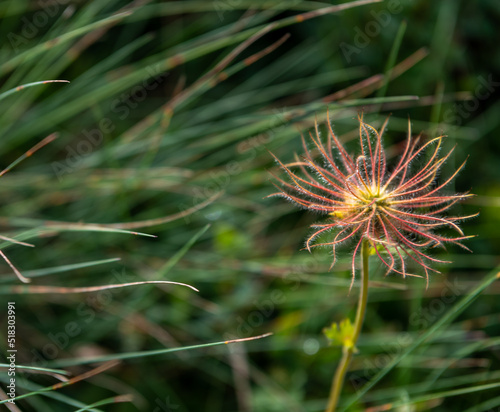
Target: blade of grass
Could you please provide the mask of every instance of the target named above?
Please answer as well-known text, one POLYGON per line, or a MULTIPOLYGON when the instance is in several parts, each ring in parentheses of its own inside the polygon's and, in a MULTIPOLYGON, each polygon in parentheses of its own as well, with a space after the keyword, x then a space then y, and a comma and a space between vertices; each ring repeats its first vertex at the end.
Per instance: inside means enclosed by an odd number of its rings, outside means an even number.
MULTIPOLYGON (((204 233, 209 229, 211 225, 207 224, 185 243, 180 250, 173 255, 158 271, 155 275, 157 279, 165 277, 170 271, 191 248, 204 233)), ((129 301, 128 307, 128 313, 127 311, 122 314, 122 317, 126 317, 130 313, 136 311, 138 305, 145 305, 148 301, 145 297, 150 294, 151 287, 146 287, 141 289, 137 294, 134 299, 129 301)))
MULTIPOLYGON (((60 369, 52 369, 40 367, 30 366, 16 365, 16 369, 28 371, 43 372, 49 374, 69 375, 70 373, 67 371, 60 369)), ((4 368, 8 369, 11 365, 7 364, 0 363, 0 368, 4 368)))
MULTIPOLYGON (((400 25, 397 32, 385 67, 384 74, 384 79, 383 84, 376 94, 376 97, 382 97, 386 94, 389 82, 392 77, 392 72, 396 62, 398 54, 406 29, 407 25, 406 20, 403 20, 400 25)), ((378 112, 380 108, 376 111, 378 112)))
MULTIPOLYGON (((28 278, 32 278, 45 276, 52 275, 58 273, 70 271, 99 265, 116 262, 121 260, 121 258, 112 258, 108 259, 98 260, 58 266, 26 271, 22 271, 28 278)), ((12 279, 4 279, 0 277, 0 283, 3 283, 12 279)))
POLYGON ((482 340, 478 341, 459 349, 456 353, 450 355, 450 359, 446 361, 442 368, 436 369, 426 381, 427 389, 435 388, 436 383, 443 373, 449 368, 456 362, 461 359, 477 351, 483 350, 487 348, 496 346, 500 344, 500 338, 491 338, 493 339, 482 340))
POLYGON ((165 265, 160 268, 157 274, 157 278, 162 278, 168 274, 168 273, 179 261, 187 252, 197 241, 212 225, 208 224, 200 230, 176 253, 169 259, 165 265))
POLYGON ((84 223, 76 223, 25 218, 13 218, 6 221, 15 226, 26 227, 37 227, 39 234, 44 234, 57 232, 76 231, 100 232, 119 233, 156 238, 156 235, 115 228, 106 224, 84 223))
POLYGON ((0 94, 0 100, 2 100, 8 96, 16 92, 35 86, 42 85, 50 83, 71 83, 67 80, 47 80, 43 81, 40 81, 29 83, 24 84, 11 89, 7 91, 0 94))
MULTIPOLYGON (((403 384, 398 384, 395 388, 394 386, 380 389, 369 392, 365 398, 367 402, 374 403, 390 402, 398 399, 397 393, 401 390, 405 390, 414 396, 429 393, 429 389, 425 382, 426 381, 407 385, 403 384)), ((434 384, 433 390, 439 390, 443 391, 444 389, 457 388, 461 386, 475 384, 479 382, 491 381, 500 379, 500 371, 486 371, 477 373, 463 374, 459 376, 454 376, 447 378, 443 377, 434 384)))
POLYGON ((489 411, 493 411, 496 406, 497 408, 500 404, 500 396, 499 396, 492 398, 480 403, 479 403, 472 407, 462 411, 463 412, 478 412, 489 411))
MULTIPOLYGON (((38 127, 43 132, 47 127, 52 127, 54 123, 58 123, 67 118, 80 112, 96 102, 112 96, 121 91, 151 77, 151 68, 158 69, 162 72, 167 72, 180 65, 235 43, 244 41, 262 30, 272 31, 318 17, 336 13, 353 8, 383 1, 381 0, 358 0, 351 2, 327 7, 285 18, 268 24, 264 24, 250 29, 245 30, 232 36, 229 36, 206 43, 181 52, 167 51, 143 60, 138 64, 134 65, 134 69, 131 73, 120 76, 114 81, 105 83, 99 87, 93 89, 84 95, 80 95, 78 99, 68 102, 56 113, 51 113, 49 117, 42 107, 39 114, 38 127), (165 59, 165 54, 176 53, 165 59)), ((21 125, 13 134, 12 139, 21 134, 25 139, 34 133, 29 127, 21 125)), ((179 49, 182 45, 175 48, 179 49)))
MULTIPOLYGON (((11 398, 10 400, 16 401, 32 396, 38 395, 47 392, 57 390, 64 387, 68 386, 97 375, 117 365, 119 362, 114 361, 110 361, 103 364, 89 371, 63 382, 58 383, 54 385, 49 386, 36 391, 21 395, 16 396, 15 398, 11 398)), ((9 399, 0 401, 0 405, 9 402, 9 399)))
POLYGON ((53 141, 58 137, 58 133, 53 133, 48 136, 39 142, 22 155, 9 165, 0 172, 0 177, 14 168, 18 164, 27 158, 31 156, 40 149, 53 141))
POLYGON ((488 274, 485 278, 470 294, 465 296, 453 306, 437 321, 426 331, 421 334, 417 339, 398 356, 397 356, 381 370, 351 398, 341 407, 341 411, 347 411, 356 402, 369 390, 374 386, 402 360, 427 340, 440 332, 456 318, 460 314, 491 284, 500 277, 500 267, 497 268, 488 274))
POLYGON ((90 358, 81 358, 67 359, 50 362, 51 365, 59 367, 65 367, 100 362, 106 362, 116 360, 120 360, 140 358, 159 355, 176 352, 183 351, 200 349, 217 346, 249 341, 261 339, 272 335, 272 333, 266 333, 266 334, 245 338, 202 344, 181 347, 147 351, 123 353, 119 354, 108 355, 90 358))
POLYGON ((65 33, 57 38, 51 39, 43 43, 33 47, 17 55, 11 59, 5 62, 0 65, 0 75, 4 75, 14 69, 22 63, 25 63, 35 58, 45 51, 54 47, 59 46, 75 38, 91 31, 110 24, 114 24, 118 21, 122 20, 131 14, 131 12, 124 12, 109 17, 65 33))
MULTIPOLYGON (((81 408, 88 406, 84 403, 69 397, 57 392, 50 391, 46 391, 41 393, 42 396, 59 401, 60 402, 75 408, 81 408)), ((41 386, 25 379, 18 378, 16 381, 16 386, 23 389, 33 391, 37 391, 43 389, 41 386)), ((9 382, 6 378, 8 378, 7 374, 4 379, 2 375, 0 375, 0 380, 7 385, 9 382)), ((93 412, 104 412, 100 409, 93 409, 93 412)))
POLYGON ((80 409, 79 409, 74 412, 79 412, 88 411, 95 407, 100 406, 111 404, 121 403, 128 402, 132 402, 133 400, 133 396, 131 395, 120 395, 113 397, 109 398, 99 401, 80 409))
POLYGON ((149 284, 172 284, 187 287, 199 293, 199 290, 192 286, 184 283, 169 281, 140 281, 138 282, 134 282, 119 284, 85 287, 62 287, 56 286, 34 285, 27 286, 29 285, 0 286, 0 294, 59 294, 82 293, 88 293, 105 290, 119 288, 149 284))
MULTIPOLYGON (((134 222, 126 223, 121 223, 111 224, 105 225, 110 228, 128 229, 132 229, 148 227, 155 226, 171 222, 179 219, 188 217, 188 216, 201 210, 211 204, 222 196, 224 192, 218 192, 209 197, 209 198, 190 208, 175 214, 160 218, 134 222)), ((208 229, 209 225, 208 224, 200 235, 204 233, 208 229)))
POLYGON ((384 405, 380 405, 378 410, 390 410, 386 408, 392 409, 399 408, 438 399, 443 400, 441 399, 456 396, 462 396, 464 395, 500 387, 500 382, 491 383, 463 388, 424 395, 412 398, 408 401, 403 400, 384 405))

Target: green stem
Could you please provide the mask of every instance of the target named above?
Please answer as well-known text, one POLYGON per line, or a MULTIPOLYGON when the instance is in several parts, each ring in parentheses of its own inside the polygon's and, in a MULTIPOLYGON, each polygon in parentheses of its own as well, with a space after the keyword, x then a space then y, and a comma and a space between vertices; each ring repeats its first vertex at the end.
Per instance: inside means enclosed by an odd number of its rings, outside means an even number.
POLYGON ((368 294, 369 262, 369 240, 363 239, 361 250, 362 264, 362 277, 361 286, 356 316, 354 324, 354 330, 352 342, 352 346, 343 346, 342 358, 338 366, 333 379, 327 408, 325 412, 334 412, 336 408, 347 371, 355 350, 356 344, 360 334, 366 311, 368 294))

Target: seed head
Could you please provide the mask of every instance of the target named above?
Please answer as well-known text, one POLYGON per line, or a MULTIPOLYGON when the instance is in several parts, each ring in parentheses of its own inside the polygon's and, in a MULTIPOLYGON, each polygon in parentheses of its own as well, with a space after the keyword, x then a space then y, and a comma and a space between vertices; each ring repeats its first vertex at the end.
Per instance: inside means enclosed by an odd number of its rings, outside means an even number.
POLYGON ((360 154, 356 157, 350 156, 328 123, 328 137, 325 145, 321 140, 317 122, 315 135, 309 133, 313 148, 318 152, 320 160, 316 160, 302 136, 304 155, 292 163, 284 164, 273 155, 288 177, 287 181, 275 176, 280 185, 275 185, 279 191, 269 196, 281 196, 304 208, 323 213, 328 216, 325 222, 312 225, 314 232, 306 241, 306 247, 310 252, 312 247, 325 246, 332 248, 334 266, 337 246, 349 240, 355 240, 352 262, 352 282, 355 276, 355 258, 364 239, 368 240, 374 252, 387 268, 387 273, 395 272, 405 276, 422 276, 409 273, 405 262, 408 258, 422 268, 428 283, 429 271, 440 273, 431 266, 432 262, 446 262, 429 256, 426 251, 430 247, 443 246, 449 242, 470 250, 459 242, 470 237, 464 235, 456 222, 472 216, 458 217, 445 216, 444 212, 457 202, 472 195, 466 194, 442 195, 442 189, 451 182, 463 167, 465 162, 444 182, 437 184, 436 179, 438 173, 454 149, 442 157, 439 156, 443 135, 419 145, 419 138, 412 138, 410 121, 408 121, 408 134, 405 148, 395 167, 390 172, 387 168, 386 154, 382 144, 382 135, 386 127, 388 118, 379 131, 364 121, 359 115, 359 132, 360 154), (436 230, 443 226, 451 228, 459 234, 451 237, 436 234, 436 230), (416 170, 412 170, 416 158, 429 151, 428 157, 416 170), (333 232, 327 241, 321 243, 313 242, 325 232, 333 232))

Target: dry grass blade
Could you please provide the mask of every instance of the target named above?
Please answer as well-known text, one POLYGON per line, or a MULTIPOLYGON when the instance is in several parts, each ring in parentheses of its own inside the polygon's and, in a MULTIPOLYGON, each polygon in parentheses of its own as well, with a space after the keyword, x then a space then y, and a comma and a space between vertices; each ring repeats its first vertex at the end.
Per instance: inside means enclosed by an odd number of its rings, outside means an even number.
MULTIPOLYGON (((118 365, 121 362, 114 360, 112 360, 101 365, 89 371, 68 380, 63 382, 60 382, 51 386, 32 392, 10 399, 14 401, 32 396, 34 396, 42 393, 60 389, 67 386, 74 384, 97 375, 118 365)), ((4 404, 10 401, 7 400, 1 400, 0 404, 4 404)))
POLYGON ((142 285, 147 284, 172 284, 187 287, 199 293, 199 290, 192 286, 184 283, 169 281, 141 281, 139 282, 132 282, 119 284, 85 287, 63 287, 55 286, 33 285, 19 285, 0 287, 0 294, 4 293, 21 294, 60 294, 83 293, 88 293, 111 289, 142 285))
POLYGON ((393 80, 417 64, 429 54, 428 50, 425 48, 420 48, 398 64, 392 69, 388 80, 383 74, 377 74, 372 76, 344 89, 323 98, 323 102, 327 103, 340 100, 347 98, 367 96, 384 85, 386 81, 393 80))
POLYGON ((199 211, 208 206, 221 197, 224 193, 223 191, 219 191, 204 201, 190 208, 175 214, 160 218, 134 222, 126 223, 104 224, 96 224, 97 226, 110 228, 125 229, 135 229, 154 226, 171 222, 179 219, 188 217, 190 215, 199 211))

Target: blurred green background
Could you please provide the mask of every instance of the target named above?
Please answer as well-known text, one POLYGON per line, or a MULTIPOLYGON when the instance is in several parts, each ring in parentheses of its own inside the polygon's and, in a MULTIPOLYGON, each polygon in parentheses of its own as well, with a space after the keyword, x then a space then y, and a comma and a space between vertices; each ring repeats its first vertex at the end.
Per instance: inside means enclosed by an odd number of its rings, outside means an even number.
MULTIPOLYGON (((468 157, 467 166, 448 190, 478 194, 452 210, 452 214, 481 214, 461 224, 465 233, 478 235, 466 243, 473 255, 455 247, 432 253, 454 263, 440 266, 426 289, 424 280, 385 276, 383 268, 374 259, 368 315, 340 404, 349 410, 448 411, 499 411, 499 286, 493 282, 461 315, 448 321, 382 377, 376 376, 444 315, 453 314, 461 297, 470 293, 499 263, 500 186, 499 115, 500 57, 499 40, 500 5, 497 0, 459 1, 388 0, 377 3, 344 1, 345 10, 327 9, 341 1, 146 1, 1 0, 0 93, 30 82, 54 79, 71 81, 27 88, 0 100, 1 163, 5 167, 50 133, 58 132, 58 139, 0 178, 1 234, 35 244, 33 249, 3 241, 1 248, 24 275, 35 279, 24 290, 6 263, 1 267, 2 315, 8 301, 16 301, 18 364, 61 370, 58 374, 17 371, 17 394, 34 393, 59 382, 63 370, 77 376, 91 369, 82 358, 174 348, 275 333, 255 341, 125 359, 117 366, 77 383, 17 401, 17 411, 323 411, 340 349, 329 347, 321 328, 354 314, 357 287, 350 293, 349 247, 341 248, 338 262, 331 271, 328 250, 302 251, 310 225, 322 218, 276 198, 265 199, 273 190, 268 171, 276 168, 268 149, 287 162, 301 151, 300 133, 325 120, 327 107, 336 132, 354 150, 358 112, 377 127, 392 113, 385 140, 392 161, 403 147, 409 116, 415 133, 425 139, 446 133, 444 150, 457 146, 442 175, 445 179, 468 157), (193 284, 200 293, 175 285, 147 285, 89 293, 34 293, 30 286, 85 287, 147 280, 168 280, 193 284), (125 393, 134 396, 130 402, 92 404, 125 393), (365 395, 358 390, 373 378, 377 382, 365 395), (119 233, 115 229, 138 231, 156 238, 119 233)), ((0 331, 2 354, 8 336, 3 314, 0 331)), ((8 378, 4 368, 0 373, 3 391, 8 378)))

